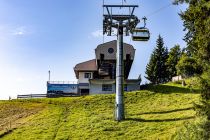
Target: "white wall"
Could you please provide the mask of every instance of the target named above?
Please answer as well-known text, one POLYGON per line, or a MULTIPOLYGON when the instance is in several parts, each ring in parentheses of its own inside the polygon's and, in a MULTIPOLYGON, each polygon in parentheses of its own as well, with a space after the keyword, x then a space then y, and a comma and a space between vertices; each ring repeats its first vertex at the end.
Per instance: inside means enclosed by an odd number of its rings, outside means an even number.
POLYGON ((129 84, 128 83, 127 88, 128 93, 129 91, 133 91, 140 90, 140 85, 136 84, 129 84))
POLYGON ((178 81, 183 80, 181 75, 177 76, 172 77, 172 82, 174 82, 178 81))
MULTIPOLYGON (((97 94, 107 94, 116 93, 115 88, 116 87, 115 84, 112 84, 112 91, 102 91, 102 85, 100 84, 91 84, 90 87, 90 95, 97 94)), ((129 91, 133 91, 140 90, 140 85, 136 84, 129 84, 128 83, 127 88, 128 93, 129 91)))
POLYGON ((93 77, 93 72, 79 72, 79 76, 78 83, 89 83, 89 78, 86 78, 84 77, 85 73, 91 73, 91 78, 90 79, 94 78, 93 77))
POLYGON ((115 84, 112 84, 112 91, 102 91, 102 85, 100 84, 91 84, 90 87, 90 95, 97 94, 108 94, 115 93, 115 84))

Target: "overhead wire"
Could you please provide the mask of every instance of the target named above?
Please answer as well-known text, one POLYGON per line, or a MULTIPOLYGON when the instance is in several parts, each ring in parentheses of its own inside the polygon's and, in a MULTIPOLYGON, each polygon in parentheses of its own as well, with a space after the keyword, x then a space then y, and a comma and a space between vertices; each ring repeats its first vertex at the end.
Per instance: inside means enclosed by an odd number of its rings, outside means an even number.
POLYGON ((169 4, 168 4, 150 13, 146 15, 146 17, 150 17, 154 15, 167 8, 172 5, 174 4, 171 3, 169 4))
MULTIPOLYGON (((174 4, 170 3, 170 4, 164 5, 164 6, 159 8, 156 10, 155 10, 152 12, 146 15, 146 17, 150 17, 156 14, 169 7, 174 4)), ((126 4, 126 0, 122 0, 122 5, 124 5, 124 1, 126 4)), ((105 0, 103 0, 103 6, 105 4, 105 0)), ((103 35, 103 44, 104 42, 104 33, 103 35)), ((104 13, 104 6, 103 8, 103 15, 104 13)), ((131 39, 130 37, 130 41, 131 43, 131 39)), ((119 14, 119 9, 118 12, 119 14)), ((129 10, 130 10, 130 9, 129 8, 129 10)))
MULTIPOLYGON (((150 17, 162 11, 163 10, 169 7, 169 6, 173 5, 172 3, 165 5, 163 7, 161 7, 156 10, 155 10, 152 12, 146 15, 146 17, 150 17)), ((130 43, 131 43, 132 36, 130 36, 130 43)), ((144 21, 145 22, 145 21, 144 21)), ((144 24, 145 24, 145 23, 144 24)))
MULTIPOLYGON (((103 43, 104 43, 104 27, 103 27, 102 33, 103 33, 103 43)), ((103 0, 103 6, 105 4, 105 0, 103 0)), ((104 16, 104 7, 103 7, 103 16, 104 16)), ((104 26, 104 25, 103 26, 104 26)))

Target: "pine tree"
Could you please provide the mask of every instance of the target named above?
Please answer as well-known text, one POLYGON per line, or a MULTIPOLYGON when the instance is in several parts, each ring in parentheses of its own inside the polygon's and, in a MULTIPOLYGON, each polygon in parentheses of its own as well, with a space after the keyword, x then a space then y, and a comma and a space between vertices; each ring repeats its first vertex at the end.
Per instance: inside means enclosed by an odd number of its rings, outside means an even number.
POLYGON ((144 73, 148 76, 144 78, 146 78, 152 83, 156 83, 156 77, 158 77, 154 74, 156 74, 154 70, 155 68, 156 63, 154 62, 156 61, 154 55, 155 54, 151 54, 149 63, 147 64, 146 68, 146 72, 144 73))
POLYGON ((194 57, 197 62, 202 65, 203 72, 202 76, 200 76, 202 88, 201 92, 202 94, 202 106, 200 107, 200 111, 203 116, 207 119, 203 126, 205 132, 204 139, 210 139, 210 38, 210 1, 208 0, 175 0, 175 4, 181 3, 185 2, 189 4, 189 5, 188 9, 184 12, 180 14, 181 17, 184 23, 184 27, 187 32, 184 38, 187 43, 187 48, 190 53, 192 57, 194 57))
POLYGON ((170 49, 169 54, 167 61, 167 67, 169 74, 169 80, 173 79, 171 78, 177 75, 177 71, 176 66, 179 60, 180 60, 181 54, 181 50, 179 45, 175 45, 174 47, 170 49))
POLYGON ((187 44, 187 48, 193 57, 199 61, 200 64, 201 62, 203 66, 207 68, 210 63, 210 27, 209 29, 210 21, 210 1, 208 0, 175 0, 175 3, 181 3, 185 2, 189 4, 189 8, 184 12, 183 11, 180 15, 184 23, 185 31, 187 31, 184 38, 187 44))
POLYGON ((164 83, 168 81, 169 79, 169 74, 168 74, 166 62, 168 57, 168 51, 166 47, 164 47, 164 45, 163 38, 159 35, 157 40, 156 43, 156 47, 151 55, 150 60, 146 67, 146 72, 145 72, 147 76, 144 77, 149 80, 151 83, 156 84, 164 83))

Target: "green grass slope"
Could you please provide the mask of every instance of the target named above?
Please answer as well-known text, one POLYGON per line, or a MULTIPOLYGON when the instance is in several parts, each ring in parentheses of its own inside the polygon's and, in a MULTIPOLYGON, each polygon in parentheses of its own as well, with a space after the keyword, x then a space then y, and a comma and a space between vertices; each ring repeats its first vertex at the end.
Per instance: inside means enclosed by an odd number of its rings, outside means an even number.
POLYGON ((4 140, 13 140, 11 139, 26 140, 30 139, 39 140, 49 140, 54 139, 58 140, 77 139, 127 139, 171 139, 174 134, 183 127, 183 123, 187 122, 191 123, 196 121, 195 112, 193 109, 193 103, 198 102, 200 94, 192 93, 192 90, 173 84, 169 84, 149 88, 149 90, 138 91, 125 93, 125 106, 126 120, 119 122, 114 121, 114 105, 115 95, 101 95, 67 98, 45 99, 17 100, 11 101, 0 101, 0 138, 4 140))

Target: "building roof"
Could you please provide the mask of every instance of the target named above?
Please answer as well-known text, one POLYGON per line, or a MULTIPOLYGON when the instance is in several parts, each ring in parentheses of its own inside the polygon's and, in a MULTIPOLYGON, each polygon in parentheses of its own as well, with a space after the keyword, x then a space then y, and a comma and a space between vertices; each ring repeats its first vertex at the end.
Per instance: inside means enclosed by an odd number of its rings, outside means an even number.
POLYGON ((97 59, 93 59, 88 61, 87 61, 77 64, 74 68, 75 73, 77 78, 78 78, 79 74, 79 72, 84 71, 97 71, 96 60, 97 59))
MULTIPOLYGON (((98 71, 97 60, 100 60, 100 55, 103 54, 104 54, 104 60, 116 60, 117 42, 118 41, 115 40, 108 42, 98 45, 96 49, 95 50, 96 59, 94 59, 77 64, 74 68, 75 73, 77 80, 79 77, 79 72, 89 72, 98 71), (108 51, 111 47, 113 50, 113 52, 112 53, 108 51)), ((127 53, 130 57, 130 61, 131 60, 125 69, 128 73, 127 76, 127 78, 133 61, 134 60, 135 50, 133 46, 129 44, 125 43, 123 43, 124 53, 124 60, 128 59, 127 58, 127 53)))
MULTIPOLYGON (((95 50, 95 55, 97 60, 100 60, 101 56, 102 53, 104 56, 104 60, 116 60, 117 45, 117 41, 115 40, 101 44, 98 45, 95 50), (110 49, 114 50, 111 52, 109 52, 109 48, 110 49)), ((126 60, 126 56, 129 55, 130 55, 130 59, 133 60, 134 60, 135 52, 135 50, 133 46, 129 44, 125 43, 123 43, 123 48, 124 50, 123 55, 123 59, 126 60)))
MULTIPOLYGON (((117 42, 117 40, 111 40, 113 41, 106 42, 98 45, 96 49, 100 47, 109 46, 116 46, 117 42)), ((126 44, 128 43, 123 42, 123 45, 127 47, 128 46, 135 50, 133 46, 130 44, 126 44)))

